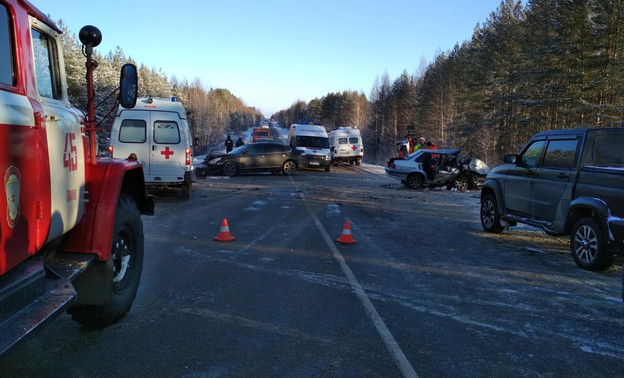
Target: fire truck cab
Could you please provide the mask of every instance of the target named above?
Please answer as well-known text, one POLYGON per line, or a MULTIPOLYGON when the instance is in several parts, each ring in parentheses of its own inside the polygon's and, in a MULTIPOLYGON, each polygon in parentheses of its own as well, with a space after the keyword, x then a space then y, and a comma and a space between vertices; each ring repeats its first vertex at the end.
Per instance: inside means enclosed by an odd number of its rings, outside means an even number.
MULTIPOLYGON (((102 326, 118 321, 130 308, 138 289, 143 259, 143 232, 141 214, 153 214, 154 204, 146 192, 141 164, 135 161, 97 158, 93 96, 93 70, 97 65, 92 59, 93 48, 101 42, 101 34, 93 25, 82 28, 80 35, 86 60, 88 107, 86 114, 69 104, 60 36, 61 32, 50 19, 26 0, 0 0, 0 139, 5 147, 0 150, 0 310, 0 354, 31 335, 33 331, 67 309, 74 319, 84 324, 102 326)), ((136 99, 137 70, 135 66, 127 65, 121 68, 119 98, 124 105, 131 107, 136 99)))

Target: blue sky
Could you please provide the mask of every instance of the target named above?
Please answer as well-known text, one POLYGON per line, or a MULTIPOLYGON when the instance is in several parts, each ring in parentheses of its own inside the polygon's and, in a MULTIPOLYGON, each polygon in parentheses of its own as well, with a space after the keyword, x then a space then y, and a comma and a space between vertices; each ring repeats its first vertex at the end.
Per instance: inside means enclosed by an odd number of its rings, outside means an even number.
POLYGON ((298 100, 307 102, 328 93, 349 90, 361 91, 368 96, 376 79, 387 73, 392 81, 405 70, 412 74, 439 54, 470 38, 478 22, 483 23, 500 4, 500 0, 322 0, 308 1, 286 0, 222 0, 133 1, 115 0, 86 2, 75 0, 30 0, 33 4, 57 22, 60 18, 76 36, 83 25, 92 24, 102 30, 103 40, 97 50, 104 55, 120 46, 126 55, 147 66, 164 72, 167 76, 191 82, 199 79, 205 88, 226 88, 248 105, 260 109, 266 116, 288 107, 298 100))

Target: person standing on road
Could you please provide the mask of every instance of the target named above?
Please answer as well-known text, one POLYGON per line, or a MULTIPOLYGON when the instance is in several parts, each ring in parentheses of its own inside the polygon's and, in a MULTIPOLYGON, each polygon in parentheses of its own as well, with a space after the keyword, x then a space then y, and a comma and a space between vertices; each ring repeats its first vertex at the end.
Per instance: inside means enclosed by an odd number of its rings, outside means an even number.
POLYGON ((236 142, 235 146, 238 147, 239 147, 245 144, 242 139, 240 136, 236 142))
POLYGON ((225 142, 226 150, 227 153, 231 152, 233 148, 234 143, 230 135, 227 135, 227 138, 225 142))

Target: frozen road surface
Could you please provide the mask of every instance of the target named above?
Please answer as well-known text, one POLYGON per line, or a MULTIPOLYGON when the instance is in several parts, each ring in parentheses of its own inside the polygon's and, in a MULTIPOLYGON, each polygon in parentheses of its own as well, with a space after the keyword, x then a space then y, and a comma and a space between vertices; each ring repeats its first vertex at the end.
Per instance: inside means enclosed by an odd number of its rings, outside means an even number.
POLYGON ((587 272, 577 267, 570 255, 566 238, 554 238, 527 227, 516 227, 497 235, 483 233, 479 220, 479 191, 462 193, 443 190, 411 190, 384 175, 379 166, 333 166, 331 172, 301 170, 293 176, 263 174, 202 179, 194 187, 190 201, 165 193, 156 193, 156 216, 143 218, 146 238, 146 253, 141 284, 134 306, 125 318, 107 329, 87 330, 63 315, 27 342, 0 357, 0 377, 131 377, 309 376, 534 377, 617 377, 624 373, 624 305, 621 299, 621 260, 606 272, 587 272), (215 242, 224 218, 228 221, 232 242, 215 242), (354 244, 337 243, 348 220, 354 244))

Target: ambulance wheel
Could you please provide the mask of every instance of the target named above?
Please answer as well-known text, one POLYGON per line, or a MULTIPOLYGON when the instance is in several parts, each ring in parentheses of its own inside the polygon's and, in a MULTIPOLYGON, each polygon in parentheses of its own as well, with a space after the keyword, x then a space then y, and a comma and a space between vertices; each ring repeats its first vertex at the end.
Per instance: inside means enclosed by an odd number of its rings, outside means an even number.
POLYGON ((236 174, 237 170, 236 165, 234 162, 228 161, 229 162, 225 162, 222 168, 224 176, 233 176, 236 174))
POLYGON ((331 167, 330 166, 326 166, 325 168, 325 172, 330 172, 331 167))
POLYGON ((120 319, 129 311, 134 300, 139 286, 143 263, 144 249, 143 225, 139 211, 131 197, 122 195, 119 200, 116 211, 111 250, 111 256, 107 262, 99 262, 95 264, 106 264, 113 272, 107 276, 112 278, 112 282, 105 283, 111 287, 112 295, 105 305, 76 305, 69 309, 72 319, 91 327, 103 327, 114 323, 120 319))
POLYGON ((182 198, 189 199, 191 198, 192 187, 192 183, 184 183, 181 188, 181 194, 182 198))
POLYGON ((358 159, 355 161, 356 166, 360 166, 361 165, 361 161, 362 160, 358 159))

